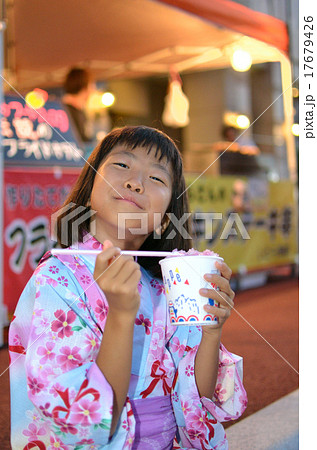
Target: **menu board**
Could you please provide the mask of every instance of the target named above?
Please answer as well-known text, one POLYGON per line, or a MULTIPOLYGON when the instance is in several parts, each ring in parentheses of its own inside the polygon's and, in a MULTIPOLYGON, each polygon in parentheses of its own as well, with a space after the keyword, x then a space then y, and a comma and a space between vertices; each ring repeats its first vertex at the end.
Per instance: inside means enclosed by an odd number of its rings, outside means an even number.
POLYGON ((61 103, 53 101, 47 101, 44 106, 38 109, 34 109, 27 104, 21 97, 5 95, 4 101, 1 105, 1 117, 2 145, 4 153, 4 165, 15 165, 32 166, 36 165, 45 166, 83 166, 85 161, 83 157, 84 152, 79 147, 76 139, 73 133, 68 116, 61 103))

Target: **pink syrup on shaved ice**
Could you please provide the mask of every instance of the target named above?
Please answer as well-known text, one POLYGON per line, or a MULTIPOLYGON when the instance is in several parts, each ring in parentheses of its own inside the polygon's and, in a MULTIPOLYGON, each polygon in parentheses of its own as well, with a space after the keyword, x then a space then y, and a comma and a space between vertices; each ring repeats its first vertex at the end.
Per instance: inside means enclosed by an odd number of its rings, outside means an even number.
POLYGON ((175 255, 171 255, 167 257, 182 256, 195 256, 199 255, 210 256, 219 257, 219 254, 216 253, 208 249, 204 250, 203 252, 199 252, 199 251, 193 248, 192 248, 187 251, 175 249, 171 252, 174 253, 175 253, 175 255))

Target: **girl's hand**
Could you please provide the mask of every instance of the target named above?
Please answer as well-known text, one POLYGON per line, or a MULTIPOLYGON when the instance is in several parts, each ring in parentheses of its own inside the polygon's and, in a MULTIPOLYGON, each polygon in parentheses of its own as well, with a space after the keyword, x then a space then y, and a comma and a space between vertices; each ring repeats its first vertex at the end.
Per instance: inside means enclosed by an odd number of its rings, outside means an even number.
POLYGON ((219 263, 217 260, 216 264, 216 268, 220 271, 220 275, 214 274, 205 274, 204 277, 206 281, 215 285, 219 290, 211 289, 200 289, 199 294, 205 297, 211 298, 216 302, 220 303, 220 307, 208 305, 204 306, 205 311, 218 317, 218 324, 210 326, 205 325, 202 327, 203 333, 214 334, 212 330, 217 330, 216 333, 220 332, 225 322, 231 314, 231 310, 234 306, 234 300, 235 294, 231 288, 229 282, 232 272, 230 268, 224 263, 219 263))
POLYGON ((103 251, 97 256, 94 273, 94 278, 97 282, 105 295, 109 305, 109 312, 119 317, 123 316, 134 319, 139 308, 140 300, 140 296, 138 290, 138 286, 141 276, 140 266, 133 259, 133 257, 120 254, 120 249, 116 247, 109 241, 105 241, 103 251))

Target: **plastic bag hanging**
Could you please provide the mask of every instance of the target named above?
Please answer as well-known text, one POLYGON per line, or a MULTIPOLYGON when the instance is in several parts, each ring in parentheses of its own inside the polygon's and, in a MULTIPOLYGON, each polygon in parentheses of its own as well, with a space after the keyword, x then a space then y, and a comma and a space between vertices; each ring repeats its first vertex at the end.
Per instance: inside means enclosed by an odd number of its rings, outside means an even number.
POLYGON ((188 114, 189 108, 189 100, 183 92, 181 79, 178 73, 174 71, 170 71, 170 75, 168 92, 165 98, 165 105, 164 110, 162 115, 162 119, 163 123, 167 126, 176 128, 185 126, 189 124, 189 118, 188 114))

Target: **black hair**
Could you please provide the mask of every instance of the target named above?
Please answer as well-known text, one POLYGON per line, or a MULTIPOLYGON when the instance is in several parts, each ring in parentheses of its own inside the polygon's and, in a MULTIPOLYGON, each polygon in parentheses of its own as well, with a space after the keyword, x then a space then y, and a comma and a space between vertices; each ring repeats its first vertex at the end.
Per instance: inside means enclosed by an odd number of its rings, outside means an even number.
MULTIPOLYGON (((187 195, 183 171, 182 157, 174 141, 164 133, 156 129, 144 126, 128 126, 113 130, 102 140, 89 157, 75 185, 63 205, 65 212, 57 217, 57 236, 59 244, 63 247, 68 247, 77 241, 82 242, 84 236, 90 229, 90 217, 80 223, 75 237, 73 234, 72 223, 79 218, 77 214, 64 224, 62 219, 67 215, 72 216, 72 212, 79 210, 78 206, 86 206, 89 202, 96 174, 104 159, 116 145, 123 145, 132 150, 137 147, 145 147, 149 153, 153 148, 156 157, 160 160, 166 158, 167 162, 171 163, 173 175, 172 190, 172 197, 166 213, 170 213, 178 220, 182 219, 183 214, 189 212, 187 195)), ((155 239, 154 232, 149 235, 139 250, 170 251, 175 248, 187 250, 191 247, 191 239, 183 235, 170 221, 167 227, 160 237, 155 239), (172 239, 168 239, 170 234, 175 235, 172 239)), ((158 263, 159 259, 151 257, 139 257, 138 261, 140 265, 150 272, 153 276, 161 277, 160 267, 158 263)), ((182 226, 190 236, 190 224, 187 220, 182 226)))

